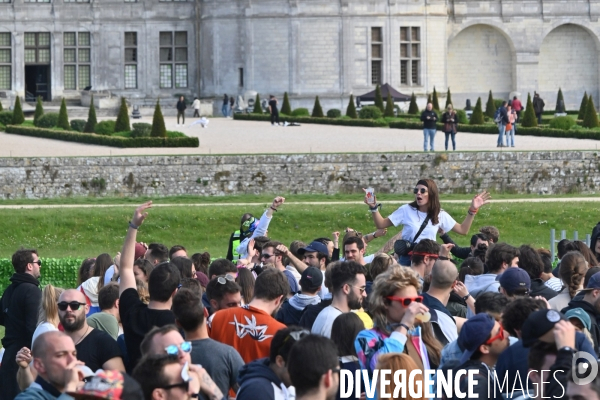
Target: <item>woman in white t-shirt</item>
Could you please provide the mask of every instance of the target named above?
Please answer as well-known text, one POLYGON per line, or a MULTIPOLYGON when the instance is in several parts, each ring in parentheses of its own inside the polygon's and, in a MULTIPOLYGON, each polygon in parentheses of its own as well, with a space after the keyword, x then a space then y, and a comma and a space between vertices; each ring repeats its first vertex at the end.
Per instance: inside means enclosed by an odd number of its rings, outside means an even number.
MULTIPOLYGON (((430 179, 421 179, 414 189, 415 199, 412 203, 401 206, 386 219, 381 216, 375 196, 365 196, 365 202, 370 208, 376 228, 381 229, 402 225, 402 239, 412 242, 424 221, 429 216, 429 221, 415 242, 416 243, 423 239, 436 240, 436 235, 439 229, 445 232, 453 231, 464 236, 468 233, 478 209, 482 206, 489 203, 491 196, 486 190, 475 196, 469 208, 468 213, 462 223, 457 223, 448 213, 441 209, 437 185, 430 179)), ((400 265, 410 265, 410 255, 400 255, 400 265)))

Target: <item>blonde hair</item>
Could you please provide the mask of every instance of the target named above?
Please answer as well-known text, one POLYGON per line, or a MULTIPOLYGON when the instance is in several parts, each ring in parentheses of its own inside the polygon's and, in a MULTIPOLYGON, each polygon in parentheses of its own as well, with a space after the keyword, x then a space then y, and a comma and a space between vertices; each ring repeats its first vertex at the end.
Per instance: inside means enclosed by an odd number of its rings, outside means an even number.
MULTIPOLYGON (((408 377, 412 371, 419 368, 413 359, 409 355, 401 353, 387 353, 379 356, 376 369, 386 369, 392 371, 392 375, 399 370, 405 370, 408 377)), ((390 384, 385 386, 384 392, 391 395, 391 399, 414 400, 418 400, 425 399, 425 397, 411 397, 409 388, 406 388, 406 393, 407 397, 400 397, 403 391, 399 390, 397 397, 394 397, 394 392, 396 388, 394 382, 393 378, 389 380, 390 384)), ((415 377, 413 390, 417 388, 417 382, 420 382, 421 387, 425 388, 422 376, 421 374, 415 376, 415 377)), ((382 393, 378 393, 378 400, 383 398, 382 393)))
POLYGON ((141 280, 137 279, 136 280, 136 286, 139 297, 141 301, 145 304, 149 304, 150 298, 148 287, 146 283, 141 280))
POLYGON ((57 327, 59 326, 58 308, 57 304, 60 296, 64 291, 64 289, 52 286, 50 283, 43 288, 42 293, 42 298, 40 306, 38 312, 38 320, 37 325, 48 322, 57 327))
POLYGON ((447 109, 446 107, 447 111, 453 111, 453 107, 452 104, 448 104, 447 109))

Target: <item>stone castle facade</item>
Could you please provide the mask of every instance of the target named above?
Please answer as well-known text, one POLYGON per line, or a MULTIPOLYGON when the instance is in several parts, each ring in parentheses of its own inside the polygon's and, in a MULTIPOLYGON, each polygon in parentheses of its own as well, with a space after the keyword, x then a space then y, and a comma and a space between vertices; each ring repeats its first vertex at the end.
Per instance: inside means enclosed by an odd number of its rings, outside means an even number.
POLYGON ((599 99, 600 0, 225 0, 168 1, 146 0, 36 1, 0 0, 0 90, 11 90, 22 95, 38 84, 39 74, 47 70, 50 98, 76 96, 86 85, 135 98, 171 97, 179 93, 215 99, 216 104, 224 93, 236 95, 255 89, 263 98, 272 93, 280 98, 287 90, 295 107, 311 107, 317 94, 325 108, 345 108, 350 94, 359 95, 373 89, 376 83, 388 83, 404 93, 415 93, 423 98, 435 88, 442 94, 450 87, 455 106, 463 108, 467 99, 486 98, 490 88, 496 98, 507 98, 511 92, 530 93, 538 90, 550 110, 554 107, 558 87, 562 88, 567 108, 577 109, 584 91, 599 99))

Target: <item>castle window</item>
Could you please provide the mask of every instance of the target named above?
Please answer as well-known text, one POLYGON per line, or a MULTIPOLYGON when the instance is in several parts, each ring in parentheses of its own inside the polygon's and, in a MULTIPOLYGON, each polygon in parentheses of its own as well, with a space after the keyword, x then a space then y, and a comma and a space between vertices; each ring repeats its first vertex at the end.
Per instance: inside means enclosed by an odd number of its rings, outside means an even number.
POLYGON ((421 52, 420 33, 420 27, 400 27, 400 80, 402 85, 411 85, 416 86, 420 85, 421 52))
POLYGON ((0 35, 0 89, 10 90, 11 88, 12 50, 11 47, 11 33, 6 32, 2 32, 0 35))
POLYGON ((383 48, 382 27, 372 27, 371 30, 371 83, 374 85, 382 83, 382 66, 383 48))
POLYGON ((89 32, 65 32, 63 37, 64 55, 64 90, 81 90, 91 85, 91 40, 89 32))
POLYGON ((159 78, 160 88, 183 88, 188 87, 188 49, 187 32, 183 31, 177 32, 160 32, 160 57, 159 78))
POLYGON ((137 88, 137 63, 138 59, 137 36, 137 32, 125 32, 125 89, 133 89, 137 88))

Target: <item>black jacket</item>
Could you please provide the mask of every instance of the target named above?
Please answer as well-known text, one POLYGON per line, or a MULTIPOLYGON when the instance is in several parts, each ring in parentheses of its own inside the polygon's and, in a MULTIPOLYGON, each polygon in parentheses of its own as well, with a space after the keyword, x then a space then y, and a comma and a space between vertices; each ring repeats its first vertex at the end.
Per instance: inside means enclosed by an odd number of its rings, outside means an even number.
POLYGON ((536 279, 531 279, 530 295, 531 297, 540 296, 544 297, 547 301, 551 299, 557 295, 557 292, 545 285, 541 277, 536 279))
POLYGON ((455 246, 450 250, 451 254, 458 258, 463 259, 463 260, 471 256, 471 250, 470 246, 464 247, 458 247, 451 237, 446 232, 445 234, 440 236, 440 237, 444 243, 445 244, 455 244, 455 246))
POLYGON ((187 107, 185 103, 185 101, 178 101, 176 107, 179 112, 183 112, 185 111, 187 107))
POLYGON ((295 308, 289 304, 289 299, 286 299, 279 310, 276 315, 276 319, 280 322, 288 326, 294 325, 298 325, 305 309, 299 310, 295 308))
POLYGON ((576 308, 582 308, 589 315, 591 322, 591 328, 590 333, 593 340, 594 351, 595 351, 597 355, 600 355, 599 347, 600 339, 600 328, 599 324, 600 320, 600 314, 596 313, 595 306, 584 300, 583 301, 583 296, 579 296, 583 293, 579 293, 579 295, 574 298, 569 302, 568 306, 561 310, 561 313, 565 314, 569 310, 576 308))
POLYGON ((332 303, 332 298, 327 300, 323 300, 319 303, 314 305, 310 305, 305 308, 301 318, 298 325, 307 329, 311 330, 314 323, 318 315, 321 311, 332 303))
POLYGON ((2 344, 5 348, 11 346, 26 347, 30 348, 33 334, 36 328, 38 317, 38 312, 42 297, 39 287, 39 281, 30 274, 22 273, 16 273, 9 279, 12 283, 8 286, 0 300, 1 309, 0 318, 0 325, 5 326, 5 335, 2 340, 2 344))
POLYGON ((423 121, 424 125, 424 129, 436 129, 436 123, 438 119, 437 115, 433 110, 431 111, 426 110, 422 112, 421 117, 421 121, 423 121), (427 117, 431 117, 428 120, 427 117))
POLYGON ((600 258, 600 254, 598 254, 595 250, 597 240, 600 238, 600 222, 598 222, 598 224, 593 228, 591 236, 590 244, 590 248, 597 259, 600 258))

